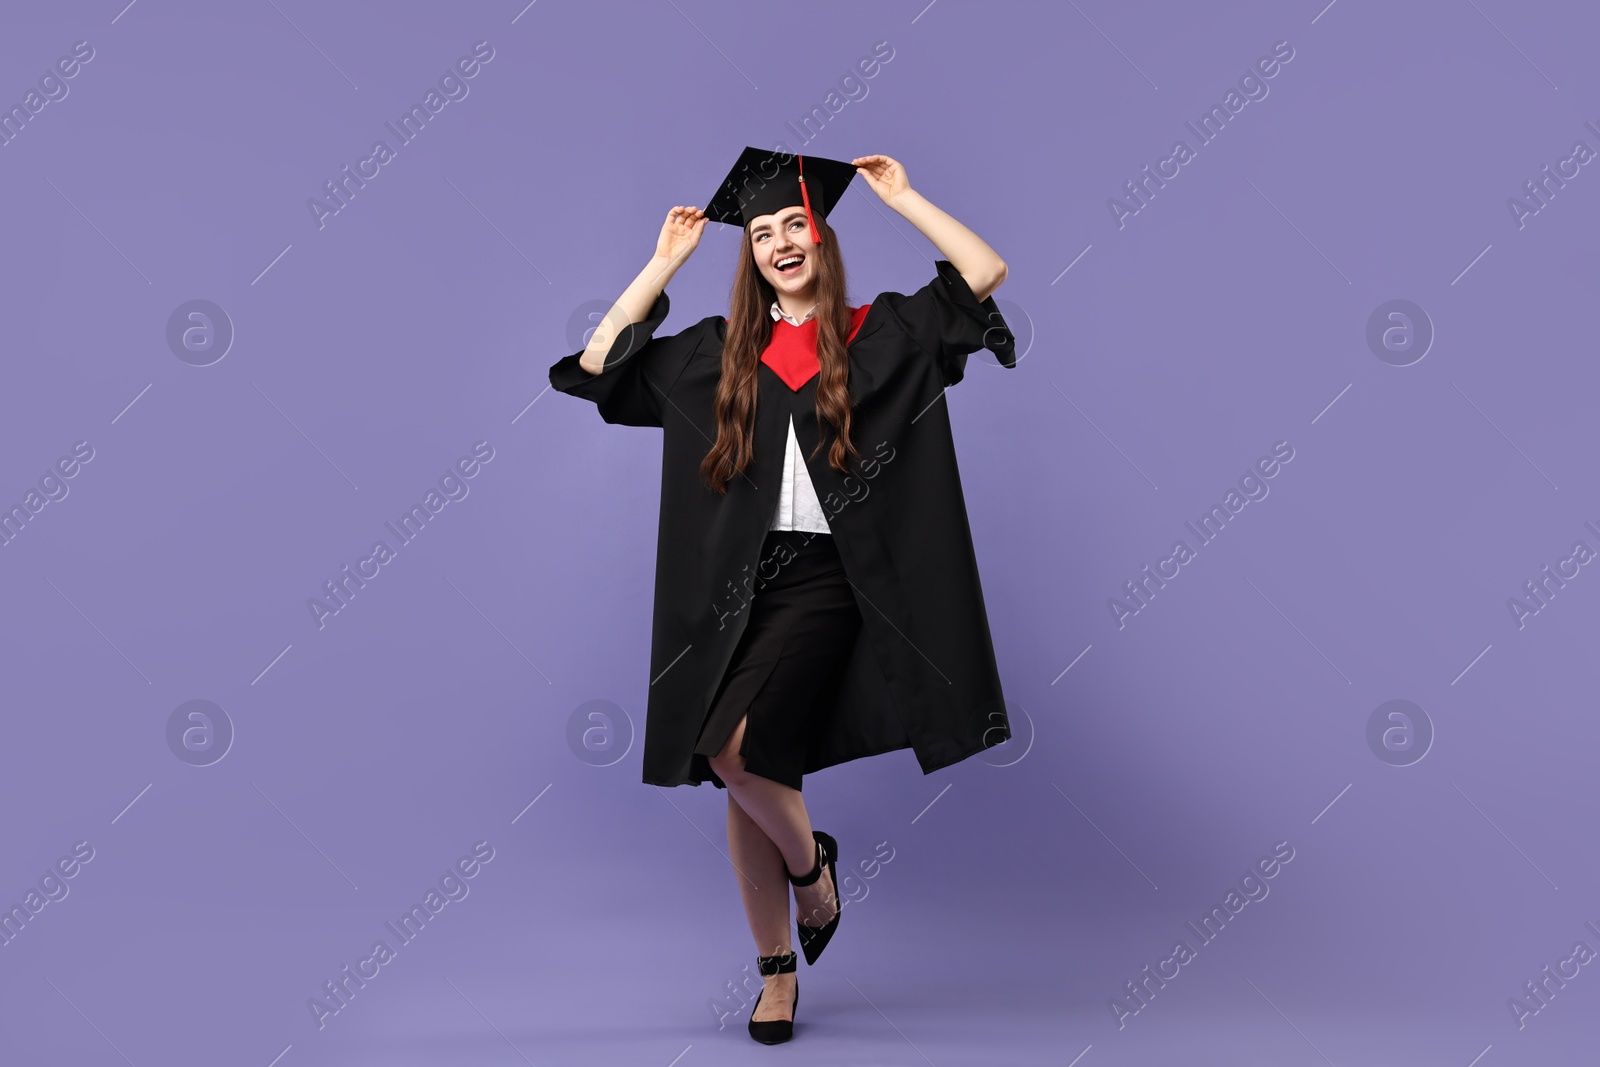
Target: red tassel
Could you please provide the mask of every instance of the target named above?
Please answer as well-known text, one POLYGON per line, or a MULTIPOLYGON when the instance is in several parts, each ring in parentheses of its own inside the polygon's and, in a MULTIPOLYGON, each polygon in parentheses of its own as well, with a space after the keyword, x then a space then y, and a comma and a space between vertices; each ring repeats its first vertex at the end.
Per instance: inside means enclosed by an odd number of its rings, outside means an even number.
POLYGON ((815 223, 803 174, 803 156, 796 155, 799 162, 799 181, 805 210, 812 238, 815 244, 820 245, 821 239, 815 223))

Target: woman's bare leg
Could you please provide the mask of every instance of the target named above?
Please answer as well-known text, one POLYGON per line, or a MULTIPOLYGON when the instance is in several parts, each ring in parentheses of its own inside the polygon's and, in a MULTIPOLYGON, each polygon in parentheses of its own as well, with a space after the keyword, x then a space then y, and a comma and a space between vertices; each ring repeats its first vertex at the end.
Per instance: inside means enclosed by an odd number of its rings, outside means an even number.
MULTIPOLYGON (((771 840, 740 806, 731 790, 728 796, 728 838, 732 862, 741 875, 738 880, 749 925, 760 955, 782 955, 791 951, 789 895, 782 854, 771 840)), ((795 986, 793 973, 763 977, 764 991, 752 1019, 758 1021, 791 1018, 795 986)))
MULTIPOLYGON (((740 754, 746 719, 741 718, 720 753, 709 761, 729 793, 728 825, 731 859, 743 876, 739 880, 748 920, 760 956, 790 952, 788 871, 804 874, 815 866, 817 853, 809 819, 800 790, 745 772, 740 754)), ((754 1021, 791 1018, 796 974, 786 973, 764 977, 765 990, 754 1021)), ((826 873, 810 887, 794 887, 795 898, 810 926, 828 921, 837 905, 831 880, 826 873)))

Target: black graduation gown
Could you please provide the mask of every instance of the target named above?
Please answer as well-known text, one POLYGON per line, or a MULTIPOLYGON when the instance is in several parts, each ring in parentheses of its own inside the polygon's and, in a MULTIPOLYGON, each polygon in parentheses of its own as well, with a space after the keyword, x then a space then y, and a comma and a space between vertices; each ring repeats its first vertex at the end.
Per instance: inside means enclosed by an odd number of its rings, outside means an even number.
POLYGON ((644 320, 620 332, 597 376, 582 369, 576 352, 553 364, 548 375, 554 389, 593 401, 605 423, 663 428, 664 437, 643 782, 661 786, 703 783, 710 769, 692 753, 713 696, 748 621, 762 546, 777 506, 790 417, 864 623, 843 672, 839 700, 814 734, 804 762, 807 773, 856 758, 911 747, 925 775, 1011 738, 968 522, 943 388, 963 380, 968 354, 986 347, 1007 367, 1015 367, 1014 339, 992 297, 980 303, 952 264, 940 259, 930 283, 909 296, 888 291, 875 298, 848 348, 853 440, 859 453, 847 475, 827 465, 827 449, 811 457, 820 434, 814 407, 818 374, 794 392, 765 363, 760 366, 753 460, 722 496, 702 485, 697 468, 717 437, 714 403, 727 324, 721 316, 707 317, 675 335, 654 337, 670 306, 663 291, 644 320))

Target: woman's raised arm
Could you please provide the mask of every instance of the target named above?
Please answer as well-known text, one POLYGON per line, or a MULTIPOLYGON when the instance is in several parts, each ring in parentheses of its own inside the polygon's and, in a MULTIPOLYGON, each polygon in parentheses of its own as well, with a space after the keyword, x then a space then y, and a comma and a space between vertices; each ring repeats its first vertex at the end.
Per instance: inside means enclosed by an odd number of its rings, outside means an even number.
POLYGON ((888 156, 872 155, 852 160, 868 185, 885 203, 903 216, 928 238, 964 279, 980 304, 994 293, 1006 278, 1007 268, 1000 256, 972 231, 911 188, 904 167, 888 156))
POLYGON ((655 253, 645 267, 624 291, 595 330, 577 364, 590 374, 598 374, 603 370, 604 360, 619 332, 630 324, 644 321, 653 305, 677 270, 698 245, 706 222, 704 212, 697 207, 678 207, 670 211, 661 229, 655 253))

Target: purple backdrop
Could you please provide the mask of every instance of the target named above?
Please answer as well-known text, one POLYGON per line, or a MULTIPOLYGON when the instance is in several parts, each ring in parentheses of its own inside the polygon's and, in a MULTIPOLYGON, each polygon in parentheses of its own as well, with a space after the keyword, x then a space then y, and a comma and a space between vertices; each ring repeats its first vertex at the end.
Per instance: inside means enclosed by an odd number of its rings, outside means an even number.
MULTIPOLYGON (((548 389, 547 373, 646 260, 667 207, 703 203, 745 144, 900 159, 916 188, 985 237, 1012 268, 999 297, 1026 352, 1015 372, 982 355, 948 397, 1014 740, 926 778, 906 750, 808 776, 808 808, 842 843, 846 916, 828 960, 804 972, 795 1055, 848 1064, 1570 1064, 1593 1054, 1600 983, 1600 864, 1591 845, 1600 481, 1592 467, 1600 102, 1593 9, 1574 2, 981 4, 960 0, 755 7, 726 0, 345 5, 101 0, 8 7, 0 40, 4 388, 0 402, 0 601, 4 602, 0 1030, 5 1065, 747 1063, 753 950, 725 852, 725 793, 639 784, 661 439, 548 389)), ((936 250, 858 183, 838 209, 856 303, 927 282, 936 250)), ((671 331, 725 308, 737 234, 716 227, 672 285, 671 331)))

